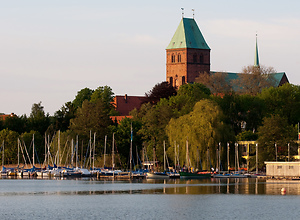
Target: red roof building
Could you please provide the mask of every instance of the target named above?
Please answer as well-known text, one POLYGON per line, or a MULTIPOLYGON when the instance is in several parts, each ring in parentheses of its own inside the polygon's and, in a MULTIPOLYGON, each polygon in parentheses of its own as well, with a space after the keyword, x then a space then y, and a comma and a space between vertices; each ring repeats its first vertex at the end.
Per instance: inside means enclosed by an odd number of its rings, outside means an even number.
POLYGON ((144 102, 146 101, 146 97, 142 96, 127 96, 127 94, 123 95, 125 96, 115 96, 113 105, 114 104, 116 111, 120 112, 120 116, 129 116, 130 111, 131 111, 134 109, 139 109, 144 102))

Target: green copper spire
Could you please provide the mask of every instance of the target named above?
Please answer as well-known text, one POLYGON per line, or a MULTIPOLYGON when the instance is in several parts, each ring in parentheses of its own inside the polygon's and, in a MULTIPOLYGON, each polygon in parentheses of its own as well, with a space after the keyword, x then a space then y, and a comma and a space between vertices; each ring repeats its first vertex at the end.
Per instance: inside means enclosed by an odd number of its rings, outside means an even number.
POLYGON ((182 19, 171 41, 166 49, 190 48, 199 49, 206 49, 210 50, 210 49, 205 40, 197 24, 193 18, 182 18, 182 19))
POLYGON ((256 43, 255 54, 254 65, 255 67, 259 67, 260 66, 259 63, 258 46, 257 41, 257 33, 256 36, 256 43))

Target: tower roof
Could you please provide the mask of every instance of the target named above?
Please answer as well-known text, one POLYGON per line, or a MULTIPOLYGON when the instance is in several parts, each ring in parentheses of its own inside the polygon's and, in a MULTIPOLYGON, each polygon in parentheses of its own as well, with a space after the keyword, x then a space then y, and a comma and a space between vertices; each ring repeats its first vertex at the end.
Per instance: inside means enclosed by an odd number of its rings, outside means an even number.
POLYGON ((259 67, 260 66, 259 63, 259 58, 258 49, 257 38, 257 34, 256 36, 256 41, 255 54, 254 65, 255 67, 259 67))
POLYGON ((182 18, 182 19, 171 41, 166 49, 190 48, 197 49, 206 49, 210 50, 210 49, 205 40, 197 24, 193 18, 182 18))

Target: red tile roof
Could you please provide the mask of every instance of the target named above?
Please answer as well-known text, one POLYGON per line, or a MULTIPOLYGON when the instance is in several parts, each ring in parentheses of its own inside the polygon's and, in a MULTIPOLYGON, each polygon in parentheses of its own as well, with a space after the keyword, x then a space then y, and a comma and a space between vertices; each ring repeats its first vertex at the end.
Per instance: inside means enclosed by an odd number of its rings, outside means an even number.
POLYGON ((127 96, 127 94, 123 95, 125 96, 115 96, 114 100, 114 104, 116 109, 120 114, 122 116, 129 116, 129 112, 136 108, 137 109, 139 109, 144 101, 146 100, 146 97, 142 96, 127 96))

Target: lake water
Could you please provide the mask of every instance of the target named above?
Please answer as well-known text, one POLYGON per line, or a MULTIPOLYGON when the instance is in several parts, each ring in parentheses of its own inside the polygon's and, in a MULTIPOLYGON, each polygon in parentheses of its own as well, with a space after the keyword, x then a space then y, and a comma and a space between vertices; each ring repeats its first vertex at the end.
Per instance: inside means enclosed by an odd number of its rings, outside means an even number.
POLYGON ((86 178, 88 179, 54 179, 50 180, 40 179, 0 179, 0 219, 299 219, 300 195, 300 181, 245 179, 218 179, 196 180, 171 180, 167 181, 161 180, 113 181, 108 181, 86 178), (282 187, 286 188, 286 195, 281 195, 282 187))

